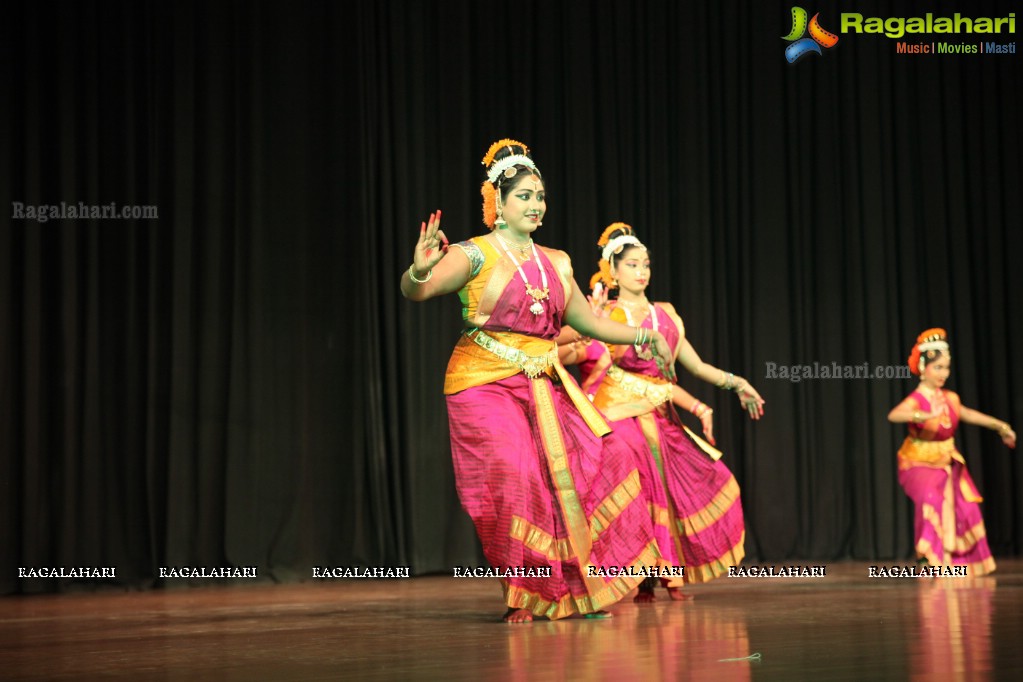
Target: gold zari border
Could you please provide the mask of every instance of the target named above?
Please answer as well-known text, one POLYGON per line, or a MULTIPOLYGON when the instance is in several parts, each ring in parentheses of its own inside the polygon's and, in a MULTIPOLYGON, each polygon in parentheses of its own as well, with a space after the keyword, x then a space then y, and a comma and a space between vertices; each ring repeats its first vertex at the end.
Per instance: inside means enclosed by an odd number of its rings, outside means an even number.
POLYGON ((511 527, 509 531, 509 537, 519 541, 529 549, 544 556, 551 561, 566 561, 576 558, 566 538, 555 540, 551 534, 531 523, 525 519, 516 515, 512 517, 511 527))
MULTIPOLYGON (((602 578, 588 578, 600 582, 600 589, 578 597, 568 594, 556 601, 546 600, 536 593, 502 580, 506 606, 515 609, 523 608, 528 610, 534 615, 554 620, 577 614, 595 613, 621 600, 644 579, 644 575, 619 575, 607 582, 602 578)), ((641 573, 644 568, 657 565, 659 554, 652 541, 644 547, 640 554, 631 564, 634 573, 641 573)))
POLYGON ((591 595, 602 587, 603 580, 587 576, 592 546, 589 524, 583 509, 568 463, 568 454, 562 437, 560 421, 555 410, 549 382, 533 380, 532 386, 543 448, 548 462, 549 471, 567 531, 569 544, 578 559, 583 581, 591 595))
POLYGON ((738 566, 745 556, 744 544, 745 538, 745 531, 743 531, 738 543, 720 557, 706 564, 696 566, 687 564, 685 568, 685 579, 687 583, 700 583, 709 581, 727 573, 730 566, 738 566))
POLYGON ((682 532, 688 534, 695 534, 701 532, 721 519, 734 505, 740 496, 740 490, 736 479, 733 475, 728 481, 717 493, 705 507, 690 515, 677 521, 682 532))
MULTIPOLYGON (((508 537, 519 541, 529 549, 544 556, 550 561, 565 561, 577 559, 568 540, 564 538, 556 540, 550 533, 520 516, 513 515, 508 537)), ((634 471, 605 498, 589 517, 589 523, 591 530, 591 540, 596 540, 621 514, 623 510, 640 496, 641 489, 638 470, 634 471)), ((667 510, 658 507, 660 514, 656 516, 662 526, 668 527, 667 510)))
POLYGON ((591 538, 595 540, 618 518, 626 507, 640 496, 641 490, 639 471, 634 469, 616 488, 603 499, 590 516, 591 538))

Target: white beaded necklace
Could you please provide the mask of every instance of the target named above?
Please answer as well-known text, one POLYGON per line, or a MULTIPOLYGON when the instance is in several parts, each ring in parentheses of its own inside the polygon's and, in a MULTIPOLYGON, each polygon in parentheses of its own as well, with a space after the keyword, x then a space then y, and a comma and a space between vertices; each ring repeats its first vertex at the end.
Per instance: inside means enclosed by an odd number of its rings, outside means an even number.
POLYGON ((540 302, 549 298, 549 291, 548 282, 545 269, 537 254, 535 243, 530 239, 529 245, 532 250, 533 258, 540 270, 543 290, 534 287, 530 284, 522 268, 517 259, 513 256, 504 240, 500 235, 496 235, 504 251, 510 259, 515 265, 519 275, 525 286, 527 295, 531 297, 534 301, 529 309, 533 314, 538 316, 544 312, 544 307, 540 302))

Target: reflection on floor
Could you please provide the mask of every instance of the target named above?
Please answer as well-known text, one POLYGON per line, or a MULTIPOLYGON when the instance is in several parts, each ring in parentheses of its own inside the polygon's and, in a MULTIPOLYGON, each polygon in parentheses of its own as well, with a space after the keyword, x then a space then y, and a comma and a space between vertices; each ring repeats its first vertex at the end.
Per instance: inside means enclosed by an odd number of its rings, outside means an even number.
POLYGON ((499 584, 493 580, 436 576, 397 580, 335 580, 286 585, 200 587, 125 593, 112 592, 0 598, 0 679, 38 680, 114 678, 148 680, 506 679, 713 680, 774 679, 1023 679, 1023 660, 1015 651, 1023 636, 1023 561, 1000 559, 998 573, 984 578, 870 578, 868 563, 831 563, 822 578, 725 578, 689 589, 696 600, 672 603, 660 588, 656 604, 639 606, 629 599, 614 607, 614 619, 503 624, 499 584))

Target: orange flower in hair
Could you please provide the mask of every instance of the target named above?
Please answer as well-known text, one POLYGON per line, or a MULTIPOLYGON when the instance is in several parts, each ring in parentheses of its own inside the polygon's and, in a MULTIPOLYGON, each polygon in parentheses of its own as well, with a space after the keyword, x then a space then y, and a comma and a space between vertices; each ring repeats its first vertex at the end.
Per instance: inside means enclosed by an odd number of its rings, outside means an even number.
POLYGON ((528 153, 528 149, 525 144, 515 140, 509 139, 501 139, 491 145, 486 154, 482 160, 482 164, 488 168, 493 162, 496 155, 502 148, 509 147, 518 146, 522 148, 527 155, 528 153))
MULTIPOLYGON (((488 180, 484 182, 481 188, 481 194, 483 198, 483 221, 489 229, 493 229, 497 219, 496 175, 490 178, 496 172, 492 167, 495 162, 495 157, 502 149, 509 148, 512 155, 502 158, 508 164, 520 162, 533 169, 535 173, 539 174, 532 161, 528 156, 528 149, 525 144, 515 140, 505 138, 492 144, 481 161, 488 171, 488 180), (516 151, 515 147, 521 148, 521 153, 516 151)), ((505 169, 505 175, 509 177, 515 174, 515 169, 505 169)))
MULTIPOLYGON (((634 229, 628 224, 621 222, 616 222, 609 225, 603 232, 598 240, 598 248, 602 249, 602 257, 598 262, 599 270, 590 281, 594 282, 599 278, 605 285, 609 289, 617 288, 617 282, 611 270, 610 260, 604 256, 603 251, 612 239, 612 234, 619 232, 616 238, 624 236, 635 237, 634 229)), ((621 243, 613 252, 620 253, 626 245, 621 243)), ((638 241, 633 239, 631 242, 638 244, 638 241)))
POLYGON ((604 259, 600 259, 599 264, 599 270, 591 277, 590 284, 591 291, 597 281, 602 281, 604 285, 607 289, 616 289, 618 285, 610 269, 610 264, 608 260, 604 259))
POLYGON ((915 375, 920 375, 921 371, 920 366, 921 352, 920 345, 928 342, 941 341, 947 341, 947 334, 945 330, 941 328, 932 328, 926 330, 919 335, 912 349, 907 362, 911 373, 915 375))
POLYGON ((630 235, 634 234, 633 228, 628 224, 621 222, 615 222, 608 226, 604 231, 598 241, 598 247, 603 247, 607 245, 610 239, 610 235, 616 231, 622 231, 623 234, 630 235))
POLYGON ((497 217, 496 204, 496 190, 490 181, 484 181, 481 186, 481 194, 483 198, 482 210, 484 223, 488 228, 493 229, 497 217))

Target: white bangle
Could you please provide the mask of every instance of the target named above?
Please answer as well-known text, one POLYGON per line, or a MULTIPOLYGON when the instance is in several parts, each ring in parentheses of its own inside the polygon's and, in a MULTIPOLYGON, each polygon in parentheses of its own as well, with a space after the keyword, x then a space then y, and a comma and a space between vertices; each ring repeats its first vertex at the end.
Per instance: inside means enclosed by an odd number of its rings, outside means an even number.
POLYGON ((410 278, 413 283, 418 284, 422 284, 428 282, 432 277, 432 269, 428 272, 427 276, 423 279, 417 279, 414 273, 414 263, 409 266, 408 273, 410 278))

